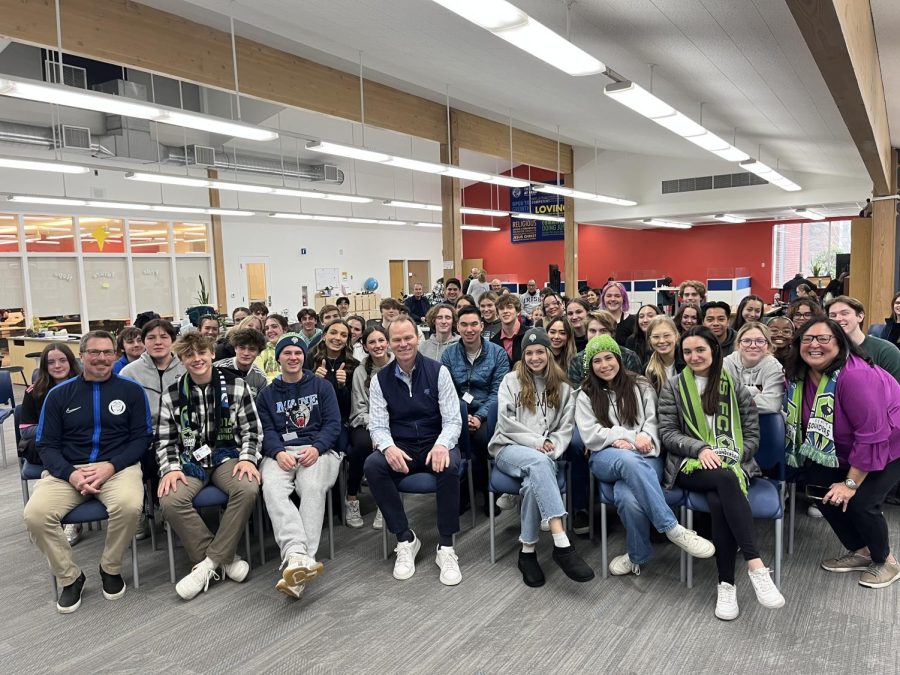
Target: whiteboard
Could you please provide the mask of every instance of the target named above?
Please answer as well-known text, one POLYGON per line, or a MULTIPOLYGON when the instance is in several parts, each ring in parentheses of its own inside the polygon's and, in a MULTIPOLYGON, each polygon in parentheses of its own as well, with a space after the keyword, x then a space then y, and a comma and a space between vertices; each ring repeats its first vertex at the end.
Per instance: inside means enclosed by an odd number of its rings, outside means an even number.
POLYGON ((339 268, 315 268, 315 278, 316 290, 322 290, 328 287, 335 289, 339 288, 339 268))

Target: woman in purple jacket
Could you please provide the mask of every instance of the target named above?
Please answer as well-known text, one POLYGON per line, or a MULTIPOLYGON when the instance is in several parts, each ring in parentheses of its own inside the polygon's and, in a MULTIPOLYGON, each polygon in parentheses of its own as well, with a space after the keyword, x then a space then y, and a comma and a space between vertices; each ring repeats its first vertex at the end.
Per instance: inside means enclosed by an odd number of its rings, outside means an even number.
POLYGON ((794 338, 786 369, 788 384, 783 406, 787 419, 786 445, 788 466, 805 467, 807 484, 825 489, 821 512, 847 551, 844 555, 821 562, 824 570, 835 572, 863 572, 858 584, 872 588, 885 588, 900 578, 900 565, 890 549, 887 524, 882 513, 882 501, 900 478, 900 386, 893 377, 878 367, 847 338, 838 324, 826 318, 814 318, 799 328, 794 338))

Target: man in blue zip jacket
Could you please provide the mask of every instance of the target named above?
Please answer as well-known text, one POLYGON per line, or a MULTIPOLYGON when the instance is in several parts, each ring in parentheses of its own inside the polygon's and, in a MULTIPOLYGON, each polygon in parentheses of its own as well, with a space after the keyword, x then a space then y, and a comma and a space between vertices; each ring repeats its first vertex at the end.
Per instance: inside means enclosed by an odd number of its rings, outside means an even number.
POLYGON ((56 606, 60 613, 71 613, 79 608, 86 576, 76 564, 60 523, 67 513, 90 498, 96 498, 106 506, 109 516, 105 546, 99 565, 104 598, 115 601, 125 595, 126 585, 120 573, 123 554, 135 533, 143 500, 143 487, 140 460, 148 450, 153 432, 147 396, 139 383, 111 374, 117 346, 111 335, 104 331, 91 331, 83 337, 80 347, 84 373, 55 387, 48 394, 41 414, 36 437, 37 448, 48 474, 39 481, 24 511, 24 520, 32 540, 47 558, 52 572, 63 587, 56 606))

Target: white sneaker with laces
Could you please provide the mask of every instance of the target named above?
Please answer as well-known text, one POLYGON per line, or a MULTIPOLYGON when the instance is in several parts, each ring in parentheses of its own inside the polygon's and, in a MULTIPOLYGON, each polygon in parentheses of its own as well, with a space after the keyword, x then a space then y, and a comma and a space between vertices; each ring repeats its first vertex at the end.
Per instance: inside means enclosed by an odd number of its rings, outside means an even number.
POLYGON ((496 507, 502 510, 511 510, 516 508, 518 503, 518 496, 510 494, 503 494, 496 500, 496 507))
POLYGON ((306 585, 298 585, 292 586, 282 578, 276 584, 276 590, 294 599, 300 599, 302 596, 306 585))
POLYGON ((302 585, 320 575, 323 570, 323 564, 314 560, 313 558, 303 553, 290 553, 284 563, 282 575, 285 582, 292 586, 297 586, 302 585))
POLYGON ((361 528, 365 525, 361 513, 359 500, 347 500, 345 500, 345 522, 348 527, 353 528, 361 528))
POLYGON ((194 566, 191 572, 176 584, 176 592, 183 600, 190 600, 197 596, 200 592, 206 592, 209 586, 210 580, 214 579, 218 581, 220 577, 217 573, 215 564, 210 558, 206 558, 194 566))
POLYGON ((64 525, 64 533, 70 546, 74 546, 82 537, 83 526, 79 524, 64 525))
POLYGON ((748 572, 752 584, 759 603, 768 608, 778 608, 783 607, 785 603, 785 599, 773 582, 768 568, 763 567, 759 569, 748 572))
POLYGON ((639 577, 640 573, 640 566, 631 562, 627 553, 616 557, 610 562, 608 567, 611 574, 618 576, 633 574, 639 577))
POLYGON ((409 542, 398 542, 394 551, 396 555, 396 559, 393 571, 394 578, 398 580, 405 580, 411 578, 415 572, 415 558, 422 544, 415 535, 413 541, 409 542))
POLYGON ((376 530, 380 530, 383 529, 383 519, 382 512, 378 508, 373 521, 372 528, 376 530))
POLYGON ((223 565, 224 576, 236 582, 243 582, 246 578, 249 572, 250 567, 248 562, 244 561, 240 556, 235 555, 231 563, 223 565))
POLYGON ((719 582, 717 589, 717 601, 715 611, 715 616, 722 620, 728 621, 736 619, 739 614, 739 609, 736 597, 736 591, 735 586, 726 582, 719 582))
POLYGON ((819 519, 823 518, 823 515, 820 510, 816 504, 810 504, 807 510, 807 516, 812 518, 819 519))
POLYGON ((448 547, 438 546, 436 554, 435 563, 441 569, 440 578, 441 583, 448 586, 454 586, 459 584, 462 579, 461 573, 458 562, 458 558, 453 547, 448 547))
POLYGON ((715 552, 715 548, 712 542, 698 535, 695 531, 685 528, 679 524, 665 533, 667 537, 670 541, 693 557, 700 558, 708 558, 713 556, 715 552))

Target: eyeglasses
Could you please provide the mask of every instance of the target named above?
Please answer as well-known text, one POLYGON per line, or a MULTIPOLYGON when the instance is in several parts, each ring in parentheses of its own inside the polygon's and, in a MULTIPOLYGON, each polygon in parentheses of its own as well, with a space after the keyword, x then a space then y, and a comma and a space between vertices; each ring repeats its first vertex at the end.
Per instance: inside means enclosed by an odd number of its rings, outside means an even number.
POLYGON ((809 345, 813 343, 814 340, 819 344, 825 345, 831 342, 835 337, 831 334, 821 334, 819 335, 805 335, 801 338, 800 342, 805 345, 809 345))
POLYGON ((764 338, 742 338, 740 341, 740 345, 745 347, 758 346, 760 347, 768 345, 768 341, 764 338))
POLYGON ((789 328, 780 329, 774 328, 770 328, 770 332, 773 336, 776 335, 784 335, 789 336, 793 335, 793 329, 789 328))
POLYGON ((798 312, 794 314, 795 319, 796 318, 803 319, 807 319, 812 318, 813 315, 812 312, 798 312))
POLYGON ((105 350, 89 349, 82 352, 92 358, 97 358, 101 356, 107 358, 114 357, 116 353, 115 350, 105 350))

